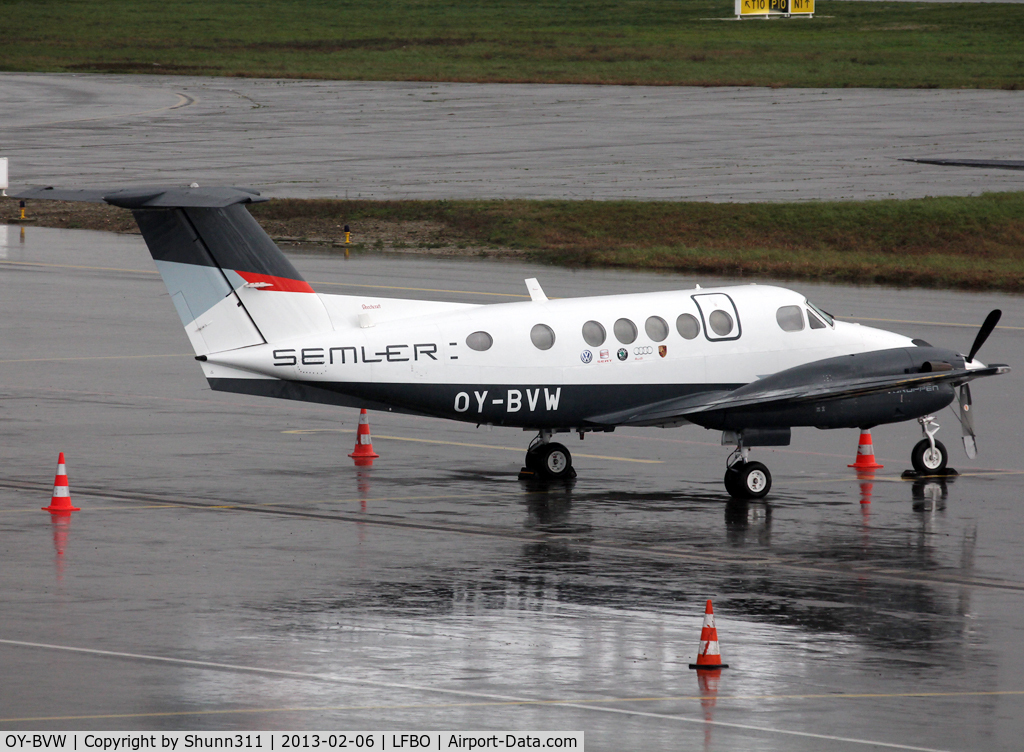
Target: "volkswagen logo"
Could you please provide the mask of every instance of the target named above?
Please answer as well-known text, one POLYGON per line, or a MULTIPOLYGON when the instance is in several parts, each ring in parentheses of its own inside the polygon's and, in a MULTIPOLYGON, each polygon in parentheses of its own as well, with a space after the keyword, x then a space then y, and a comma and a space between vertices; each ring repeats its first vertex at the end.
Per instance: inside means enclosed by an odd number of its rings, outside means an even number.
POLYGON ((585 364, 590 363, 593 358, 592 352, 589 350, 584 350, 581 354, 581 361, 585 364))

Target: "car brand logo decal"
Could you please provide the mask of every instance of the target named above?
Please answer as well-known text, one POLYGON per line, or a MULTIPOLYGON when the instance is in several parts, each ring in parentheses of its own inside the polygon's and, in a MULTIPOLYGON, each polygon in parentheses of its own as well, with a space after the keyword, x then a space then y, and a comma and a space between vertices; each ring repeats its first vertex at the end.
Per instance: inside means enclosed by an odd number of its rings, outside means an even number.
POLYGON ((610 359, 610 351, 606 349, 602 349, 599 354, 599 358, 602 360, 606 360, 610 359))
POLYGON ((581 361, 586 364, 591 362, 593 358, 592 352, 589 350, 584 350, 581 354, 581 361))
POLYGON ((658 350, 659 356, 663 358, 666 357, 667 353, 667 346, 661 345, 659 347, 658 345, 658 350))
POLYGON ((634 355, 639 356, 653 354, 653 347, 649 346, 644 346, 640 347, 636 347, 633 351, 634 355))
POLYGON ((620 361, 625 361, 628 356, 628 351, 624 348, 620 348, 617 352, 617 356, 620 361))

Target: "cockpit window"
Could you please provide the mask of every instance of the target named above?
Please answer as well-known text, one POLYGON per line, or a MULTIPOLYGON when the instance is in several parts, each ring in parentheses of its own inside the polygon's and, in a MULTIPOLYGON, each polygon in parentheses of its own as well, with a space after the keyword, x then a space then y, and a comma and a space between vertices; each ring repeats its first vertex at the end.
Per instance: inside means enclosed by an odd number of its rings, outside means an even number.
POLYGON ((827 327, 814 313, 808 312, 808 318, 811 329, 823 329, 827 327))
POLYGON ((777 310, 776 317, 778 324, 783 331, 792 332, 800 331, 804 329, 803 309, 798 305, 782 306, 777 310))
MULTIPOLYGON (((805 303, 826 322, 830 326, 834 326, 834 317, 813 304, 809 300, 805 300, 805 303)), ((813 325, 813 322, 810 328, 818 328, 813 325)))

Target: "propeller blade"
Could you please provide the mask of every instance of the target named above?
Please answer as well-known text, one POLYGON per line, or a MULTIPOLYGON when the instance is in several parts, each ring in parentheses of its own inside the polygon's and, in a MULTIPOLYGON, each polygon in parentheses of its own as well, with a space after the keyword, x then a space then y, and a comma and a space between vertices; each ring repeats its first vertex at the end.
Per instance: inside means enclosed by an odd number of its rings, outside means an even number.
POLYGON ((963 436, 963 442, 966 454, 969 458, 974 459, 977 455, 977 449, 976 440, 973 423, 973 406, 969 384, 963 384, 960 388, 959 396, 960 414, 960 418, 963 436))
POLYGON ((977 335, 966 359, 968 363, 972 362, 977 353, 999 322, 1002 313, 1000 309, 994 309, 988 314, 977 335))

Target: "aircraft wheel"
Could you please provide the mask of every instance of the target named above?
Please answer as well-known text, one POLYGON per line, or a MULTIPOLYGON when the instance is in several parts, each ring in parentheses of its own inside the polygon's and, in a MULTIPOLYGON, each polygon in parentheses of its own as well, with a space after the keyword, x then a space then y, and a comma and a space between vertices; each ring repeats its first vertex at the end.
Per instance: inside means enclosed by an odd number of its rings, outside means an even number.
POLYGON ((727 493, 735 499, 739 499, 746 498, 741 489, 739 483, 739 470, 743 465, 743 463, 727 468, 724 478, 724 483, 727 493))
POLYGON ((948 459, 948 453, 944 445, 940 441, 935 441, 935 449, 933 450, 928 439, 923 439, 915 445, 912 454, 912 464, 915 470, 926 475, 938 474, 945 470, 948 459))
MULTIPOLYGON (((573 472, 571 455, 569 451, 564 445, 552 442, 541 446, 533 453, 533 469, 542 476, 551 479, 560 479, 571 477, 573 472)), ((531 457, 528 453, 528 463, 531 457)))
POLYGON ((733 498, 740 499, 759 499, 765 497, 770 490, 772 481, 770 472, 766 466, 759 462, 747 462, 734 466, 727 471, 725 478, 726 489, 733 498))

